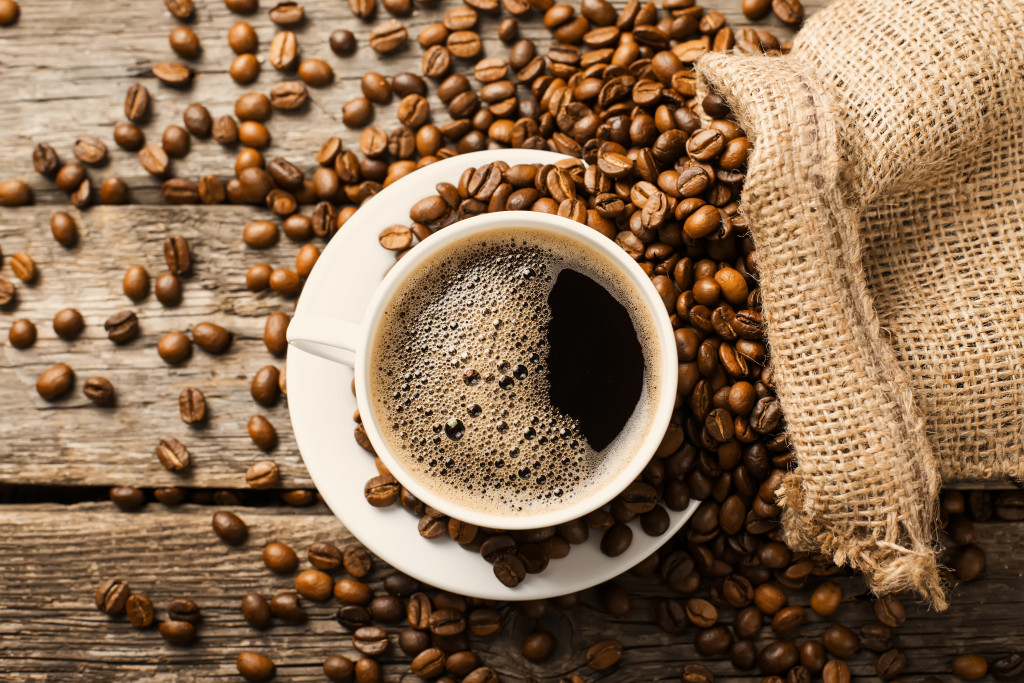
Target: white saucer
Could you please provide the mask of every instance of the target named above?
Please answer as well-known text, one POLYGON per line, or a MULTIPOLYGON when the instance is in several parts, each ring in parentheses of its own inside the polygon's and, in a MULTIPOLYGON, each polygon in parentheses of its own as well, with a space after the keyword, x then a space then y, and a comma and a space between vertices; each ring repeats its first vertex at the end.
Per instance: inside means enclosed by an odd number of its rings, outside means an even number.
MULTIPOLYGON (((357 405, 351 390, 352 370, 289 346, 287 361, 289 410, 297 444, 312 479, 331 510, 367 548, 393 567, 427 584, 463 595, 497 600, 524 600, 557 596, 589 588, 621 574, 653 553, 681 528, 699 504, 695 500, 684 512, 670 512, 670 528, 660 537, 649 537, 635 520, 631 525, 635 536, 629 550, 614 559, 604 556, 599 549, 600 534, 592 532, 587 542, 573 548, 567 558, 551 561, 543 573, 530 575, 516 588, 507 588, 496 579, 490 565, 477 554, 464 550, 446 536, 432 541, 419 536, 416 518, 398 505, 383 509, 372 508, 363 497, 364 482, 377 474, 373 459, 354 442, 352 417, 357 405)), ((464 169, 500 160, 510 163, 552 163, 566 157, 550 152, 520 149, 506 149, 460 155, 429 165, 392 184, 362 206, 326 246, 320 265, 334 259, 345 265, 328 269, 316 265, 306 283, 296 310, 361 322, 370 295, 394 261, 394 255, 379 246, 378 233, 390 224, 408 224, 410 207, 419 199, 435 192, 434 186, 441 181, 456 183, 464 169)))

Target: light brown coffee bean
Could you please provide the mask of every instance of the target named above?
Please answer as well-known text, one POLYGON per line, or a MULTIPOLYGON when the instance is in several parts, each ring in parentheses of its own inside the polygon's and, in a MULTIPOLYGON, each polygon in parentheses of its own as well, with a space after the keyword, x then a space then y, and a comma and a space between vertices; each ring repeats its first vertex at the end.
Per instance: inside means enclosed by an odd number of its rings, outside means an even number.
POLYGON ((261 220, 251 222, 244 227, 242 235, 243 240, 246 245, 255 249, 266 249, 275 245, 278 241, 280 233, 277 225, 269 221, 261 220))
POLYGON ((36 387, 37 391, 41 397, 49 401, 57 400, 67 394, 72 388, 74 381, 74 371, 66 364, 61 363, 53 366, 44 371, 37 380, 36 387))
POLYGON ((251 465, 245 474, 247 483, 254 489, 264 489, 271 488, 277 485, 280 479, 280 473, 277 465, 272 461, 264 460, 251 465))
POLYGON ((158 459, 165 469, 174 472, 179 472, 188 468, 191 462, 189 451, 180 441, 173 437, 164 437, 160 441, 156 448, 156 454, 158 459))
POLYGON ((396 20, 387 20, 374 26, 370 31, 369 42, 371 48, 381 54, 389 54, 404 46, 408 39, 407 29, 402 23, 396 20))
POLYGON ((254 416, 249 419, 247 427, 250 437, 256 446, 262 450, 268 452, 274 449, 278 442, 278 438, 276 430, 270 422, 264 416, 254 416))
POLYGON ((125 116, 132 122, 141 122, 148 116, 150 99, 148 90, 142 84, 133 84, 127 91, 124 107, 125 116))
POLYGON ((158 342, 157 350, 161 358, 166 362, 172 365, 177 365, 182 363, 191 356, 191 342, 187 336, 183 333, 175 331, 163 335, 158 342))

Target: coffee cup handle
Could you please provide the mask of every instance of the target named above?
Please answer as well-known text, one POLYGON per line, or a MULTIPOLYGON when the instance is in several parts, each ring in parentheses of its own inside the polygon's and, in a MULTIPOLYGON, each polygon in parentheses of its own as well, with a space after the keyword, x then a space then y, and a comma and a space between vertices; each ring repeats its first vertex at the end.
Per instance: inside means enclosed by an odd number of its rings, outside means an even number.
POLYGON ((331 361, 354 367, 356 350, 364 332, 361 325, 339 319, 316 315, 298 315, 290 321, 287 330, 287 342, 301 350, 331 361))

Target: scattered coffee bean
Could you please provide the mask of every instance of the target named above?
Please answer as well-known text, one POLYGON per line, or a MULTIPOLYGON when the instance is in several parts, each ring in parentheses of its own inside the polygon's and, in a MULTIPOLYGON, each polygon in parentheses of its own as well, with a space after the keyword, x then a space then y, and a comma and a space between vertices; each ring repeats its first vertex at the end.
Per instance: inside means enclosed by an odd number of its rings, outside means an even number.
POLYGON ((232 342, 233 335, 219 325, 211 322, 201 322, 193 327, 192 332, 193 341, 202 349, 207 352, 213 354, 219 354, 224 352, 232 342))
POLYGON ((264 416, 252 416, 248 422, 248 431, 251 438, 255 445, 265 452, 271 451, 277 446, 278 440, 277 432, 271 423, 264 416))
POLYGON ((155 616, 155 611, 151 600, 146 596, 142 594, 133 594, 128 597, 125 606, 126 615, 133 627, 141 630, 149 627, 153 624, 155 616))
POLYGON ((271 659, 260 653, 250 651, 246 651, 239 654, 236 660, 236 664, 239 674, 248 681, 255 683, 264 683, 274 678, 276 671, 275 665, 271 659))
POLYGON ((609 639, 597 642, 586 651, 585 657, 587 665, 592 669, 596 671, 602 671, 610 668, 617 664, 620 659, 623 652, 623 645, 617 641, 609 639))
POLYGON ((248 527, 244 521, 235 514, 229 511, 217 511, 212 518, 212 527, 217 536, 227 544, 233 546, 241 545, 248 539, 248 527))
POLYGON ((185 26, 177 26, 169 33, 169 43, 172 50, 179 56, 185 59, 195 59, 201 54, 201 46, 198 36, 189 28, 185 26))
POLYGON ((121 311, 109 317, 103 325, 109 339, 116 344, 121 345, 129 343, 139 337, 140 331, 137 315, 131 311, 121 311))
POLYGON ((112 384, 108 379, 98 376, 94 376, 86 379, 83 385, 83 393, 88 398, 97 406, 106 407, 112 406, 116 400, 116 395, 115 390, 112 384))
POLYGON ((174 437, 164 437, 160 441, 156 448, 156 455, 160 462, 168 471, 175 472, 179 472, 188 468, 190 464, 190 455, 186 447, 174 437))
POLYGON ((129 512, 141 509, 145 504, 146 500, 144 492, 136 487, 121 486, 111 488, 109 495, 110 499, 119 509, 129 512))
POLYGON ((339 56, 347 56, 353 54, 356 48, 356 42, 354 34, 350 31, 346 29, 339 29, 332 32, 329 39, 329 44, 332 51, 339 56))
POLYGON ((161 635, 166 641, 174 645, 183 646, 191 645, 196 640, 196 627, 189 622, 169 620, 160 623, 158 628, 161 635))
POLYGON ((30 320, 22 318, 15 321, 9 330, 8 337, 12 346, 19 349, 25 349, 30 347, 35 343, 37 336, 37 330, 35 325, 30 320))
POLYGON ((36 387, 37 391, 41 397, 49 401, 54 401, 66 395, 72 388, 74 381, 74 371, 67 365, 62 363, 53 366, 43 372, 37 380, 36 387))
POLYGON ((294 583, 295 588, 298 593, 307 598, 315 601, 322 602, 331 597, 333 591, 334 583, 330 576, 321 570, 315 569, 310 569, 300 572, 296 577, 294 583))
POLYGON ((191 356, 191 342, 186 334, 179 332, 171 332, 162 336, 158 342, 157 350, 161 358, 166 362, 172 365, 177 365, 182 363, 191 356))
POLYGON ((157 299, 160 303, 166 307, 174 307, 180 304, 181 300, 181 286, 180 281, 177 276, 169 272, 163 272, 157 277, 154 288, 157 299))
POLYGON ((264 489, 273 487, 277 485, 280 479, 280 475, 278 467, 275 462, 266 460, 257 462, 248 468, 245 475, 247 483, 254 489, 264 489))
POLYGON ((56 313, 53 320, 53 328, 56 334, 63 339, 70 341, 75 339, 80 335, 84 328, 85 324, 84 318, 80 312, 75 309, 67 308, 56 313))
POLYGON ((951 670, 952 674, 961 680, 969 681, 978 680, 984 677, 988 672, 988 663, 986 659, 980 655, 970 654, 966 654, 955 657, 951 664, 951 670))
POLYGON ((55 240, 64 247, 71 247, 76 244, 78 237, 77 227, 70 215, 65 212, 55 212, 51 217, 50 225, 52 234, 55 240))
POLYGON ((95 604, 99 610, 110 616, 118 616, 124 612, 128 597, 132 594, 129 585, 120 579, 107 579, 100 585, 95 594, 95 604))
POLYGON ((261 630, 268 628, 271 624, 271 612, 270 605, 264 597, 255 593, 248 593, 243 597, 241 606, 243 617, 248 624, 254 628, 261 630))

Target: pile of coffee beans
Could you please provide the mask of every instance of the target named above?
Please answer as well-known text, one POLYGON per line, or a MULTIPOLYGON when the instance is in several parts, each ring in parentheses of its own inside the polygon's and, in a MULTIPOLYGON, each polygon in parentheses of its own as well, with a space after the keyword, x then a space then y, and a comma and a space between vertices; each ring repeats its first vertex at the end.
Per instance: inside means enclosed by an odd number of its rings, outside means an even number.
MULTIPOLYGON (((255 263, 246 274, 246 287, 294 298, 320 254, 312 239, 329 240, 365 200, 417 168, 458 153, 506 147, 554 150, 577 159, 549 166, 490 164, 442 184, 413 208, 409 224, 384 228, 379 243, 400 257, 418 241, 468 215, 506 209, 545 211, 575 220, 611 238, 647 271, 675 327, 679 367, 679 404, 659 452, 636 482, 607 508, 556 528, 503 534, 448 519, 414 499, 383 467, 365 489, 372 505, 401 504, 418 516, 425 537, 446 535, 494 563, 496 577, 511 586, 598 532, 606 555, 622 554, 632 541, 628 522, 639 517, 645 534, 664 534, 669 511, 702 501, 688 528, 631 573, 660 579, 680 597, 661 601, 651 617, 668 634, 686 634, 702 658, 728 660, 739 670, 759 670, 765 683, 851 680, 848 658, 874 656, 879 678, 899 678, 908 664, 894 633, 907 617, 898 597, 874 601, 876 621, 855 631, 834 620, 842 607, 855 600, 830 579, 839 571, 825 559, 794 553, 781 541, 775 492, 791 462, 763 336, 755 250, 738 205, 750 143, 714 93, 698 100, 693 61, 707 50, 781 54, 789 49, 768 31, 727 27, 724 15, 683 0, 627 1, 619 10, 605 0, 582 0, 578 7, 545 0, 466 0, 414 37, 422 52, 421 73, 365 74, 358 96, 341 109, 344 124, 361 129, 358 150, 346 150, 337 136, 322 142, 311 174, 283 156, 269 155, 273 112, 303 109, 312 89, 331 85, 334 69, 324 60, 300 58, 299 37, 289 28, 309 19, 297 2, 278 2, 268 12, 280 30, 268 44, 265 62, 291 79, 237 98, 233 115, 216 116, 196 102, 154 142, 143 131, 154 105, 146 86, 136 83, 126 93, 111 147, 91 135, 79 135, 67 163, 44 141, 33 150, 32 164, 79 208, 131 201, 131 190, 120 177, 90 178, 113 153, 131 152, 148 174, 160 179, 167 204, 248 204, 266 207, 271 216, 240 227, 247 249, 259 252, 285 237, 299 244, 294 268, 255 263), (208 138, 225 147, 241 144, 230 179, 212 172, 193 179, 174 176, 174 163, 208 138), (479 16, 507 12, 497 31, 508 55, 483 55, 479 16), (519 23, 539 14, 555 40, 547 49, 519 36, 519 23), (377 107, 398 98, 398 126, 371 125, 377 107), (443 105, 446 123, 426 98, 432 87, 443 105)), ((294 591, 244 596, 241 617, 255 629, 306 621, 305 601, 338 600, 337 619, 362 657, 330 656, 323 665, 330 680, 381 681, 380 657, 395 656, 392 637, 417 677, 476 682, 499 680, 470 648, 470 637, 487 638, 501 631, 507 607, 428 589, 400 573, 384 576, 378 590, 368 579, 373 562, 365 550, 316 543, 306 553, 311 566, 295 576, 294 591)), ((1021 520, 1024 504, 1019 493, 947 492, 941 500, 954 580, 969 581, 985 573, 985 553, 975 544, 973 520, 1021 520)), ((150 501, 238 506, 280 483, 277 464, 262 459, 244 474, 251 491, 113 487, 109 497, 122 510, 137 511, 150 501)), ((187 362, 195 346, 210 354, 224 353, 234 338, 220 325, 198 321, 189 333, 172 331, 158 340, 157 353, 169 365, 187 362)), ((179 306, 193 259, 186 239, 172 235, 162 245, 167 269, 152 279, 152 290, 165 307, 179 306)), ((97 590, 97 608, 144 628, 155 621, 153 602, 114 578, 97 590)), ((409 0, 381 0, 391 18, 376 21, 368 35, 371 49, 384 55, 408 46, 409 0)), ((226 33, 235 55, 229 74, 239 85, 253 82, 261 67, 258 35, 248 22, 238 21, 226 33)), ((967 654, 950 661, 950 671, 965 681, 990 673, 1003 681, 1022 677, 1024 655, 1011 654, 993 661, 967 654)), ((193 0, 164 0, 178 22, 168 40, 177 57, 188 62, 200 54, 193 0)), ((184 597, 171 603, 159 632, 174 645, 194 641, 200 608, 184 597)), ((250 391, 258 406, 272 406, 287 392, 285 371, 266 365, 253 374, 250 391)), ((796 26, 804 16, 799 0, 743 0, 743 12, 754 21, 770 14, 796 26)), ((579 654, 588 671, 607 670, 629 655, 617 641, 603 639, 579 654)), ((56 402, 74 387, 75 371, 62 363, 43 372, 36 387, 43 398, 56 402)), ((201 388, 186 388, 177 402, 181 421, 201 430, 208 409, 201 388)), ((262 560, 274 574, 290 575, 300 567, 297 553, 283 542, 265 546, 262 560)), ((221 510, 212 527, 226 545, 245 546, 249 529, 238 516, 221 510)), ((112 344, 129 343, 139 335, 139 318, 127 309, 104 324, 112 344)), ((187 88, 194 72, 187 64, 160 61, 151 71, 162 87, 187 88)), ((274 357, 284 356, 288 314, 274 311, 266 320, 263 342, 274 357)), ((156 445, 156 458, 172 472, 190 468, 188 448, 167 436, 156 445)), ((237 658, 238 671, 249 680, 270 680, 275 663, 263 653, 244 652, 237 658)), ((149 272, 134 264, 123 274, 121 287, 130 302, 143 301, 151 289, 149 272)), ((554 649, 553 634, 538 628, 520 643, 525 661, 544 661, 554 649)), ((619 618, 631 612, 631 597, 610 583, 596 592, 603 610, 619 618)), ((55 242, 68 249, 79 241, 78 227, 69 213, 57 211, 49 223, 55 242)), ((0 180, 0 207, 32 203, 31 187, 21 180, 0 180)), ((247 425, 255 447, 272 452, 278 438, 271 422, 256 414, 247 425)), ((99 406, 116 405, 116 389, 104 377, 89 377, 81 390, 99 406)), ((82 313, 68 308, 52 321, 57 334, 73 340, 82 332, 82 313)), ((8 332, 13 348, 30 348, 36 339, 36 324, 22 318, 8 332)), ((552 605, 570 610, 579 597, 518 604, 523 615, 539 619, 552 605)), ((354 33, 340 28, 329 38, 332 52, 345 57, 358 49, 354 33)), ((15 279, 28 283, 38 276, 30 254, 11 259, 15 279)), ((0 275, 0 307, 17 307, 17 285, 0 275)), ((680 672, 684 681, 714 681, 710 668, 694 663, 680 672)), ((14 0, 0 0, 0 27, 15 23, 19 12, 14 0)), ((376 0, 349 0, 354 16, 373 20, 376 0)), ((278 494, 289 505, 309 505, 317 499, 311 490, 278 494)), ((229 9, 243 15, 257 11, 257 0, 224 0, 229 9)), ((372 451, 364 430, 356 426, 356 442, 372 451)))

